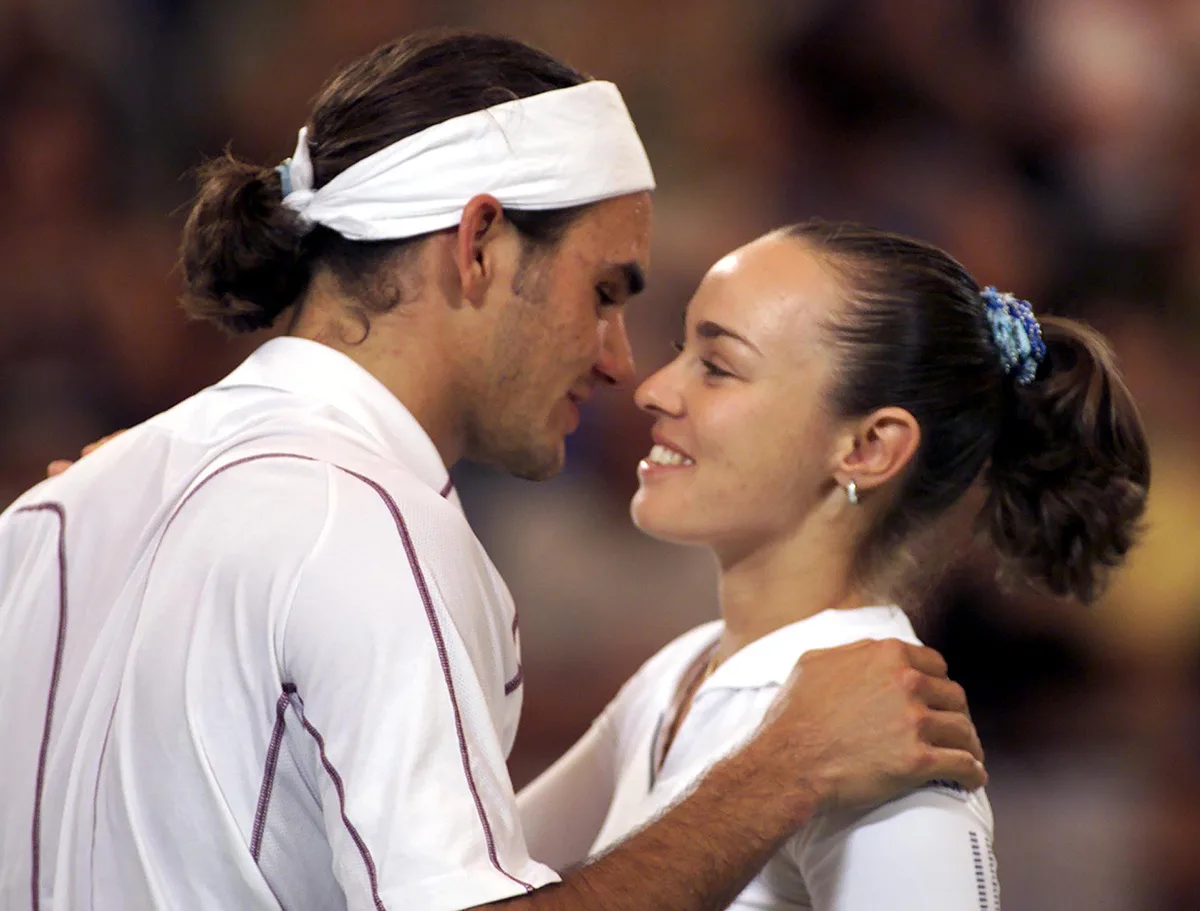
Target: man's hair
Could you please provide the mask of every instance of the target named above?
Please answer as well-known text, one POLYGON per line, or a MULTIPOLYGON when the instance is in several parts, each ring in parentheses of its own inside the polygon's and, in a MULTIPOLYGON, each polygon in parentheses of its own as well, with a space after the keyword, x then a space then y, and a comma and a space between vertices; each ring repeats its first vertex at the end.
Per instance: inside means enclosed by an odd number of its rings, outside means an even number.
MULTIPOLYGON (((295 212, 282 205, 281 177, 275 169, 242 162, 227 152, 199 169, 200 190, 185 225, 181 249, 185 311, 237 334, 267 327, 303 296, 317 267, 328 268, 346 294, 366 313, 390 310, 403 296, 393 283, 379 280, 384 268, 413 251, 422 237, 372 242, 351 241, 320 225, 306 231, 295 212)), ((320 188, 355 163, 400 140, 449 119, 509 101, 579 84, 589 78, 536 48, 513 39, 472 32, 438 30, 419 33, 388 44, 342 69, 321 91, 307 124, 315 188, 320 188)), ((530 246, 554 245, 585 206, 559 210, 504 213, 530 246)))

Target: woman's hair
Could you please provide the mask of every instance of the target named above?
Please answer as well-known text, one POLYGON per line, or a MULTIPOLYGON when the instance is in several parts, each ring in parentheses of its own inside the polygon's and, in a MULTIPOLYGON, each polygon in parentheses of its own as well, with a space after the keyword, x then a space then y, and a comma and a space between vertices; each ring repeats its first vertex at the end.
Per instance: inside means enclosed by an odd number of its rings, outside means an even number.
MULTIPOLYGON (((344 291, 366 310, 382 312, 397 304, 395 289, 377 280, 382 266, 415 247, 419 238, 370 242, 353 242, 320 225, 306 232, 295 213, 282 205, 281 175, 273 168, 245 163, 226 153, 199 168, 200 189, 184 228, 181 251, 185 311, 236 333, 267 327, 302 297, 317 266, 328 268, 344 291)), ((416 34, 382 47, 337 73, 320 93, 308 123, 315 188, 320 188, 356 162, 406 137, 444 121, 510 100, 583 83, 588 78, 539 50, 512 39, 468 32, 434 31, 416 34)), ((534 212, 505 211, 529 247, 556 243, 582 207, 534 212)))
POLYGON ((812 221, 782 229, 785 235, 805 241, 834 267, 840 277, 845 301, 826 329, 839 352, 831 393, 833 410, 841 416, 858 418, 887 405, 909 411, 921 427, 920 445, 901 478, 899 490, 869 534, 858 557, 860 572, 878 571, 916 533, 926 529, 982 476, 988 496, 978 520, 1001 557, 1002 569, 1056 595, 1071 595, 1088 604, 1102 593, 1107 570, 1118 565, 1134 543, 1146 502, 1150 475, 1149 452, 1138 412, 1102 334, 1077 321, 1047 316, 1039 318, 1045 353, 1030 382, 1020 383, 1017 369, 1006 373, 980 288, 965 268, 941 250, 914 239, 858 225, 812 221))

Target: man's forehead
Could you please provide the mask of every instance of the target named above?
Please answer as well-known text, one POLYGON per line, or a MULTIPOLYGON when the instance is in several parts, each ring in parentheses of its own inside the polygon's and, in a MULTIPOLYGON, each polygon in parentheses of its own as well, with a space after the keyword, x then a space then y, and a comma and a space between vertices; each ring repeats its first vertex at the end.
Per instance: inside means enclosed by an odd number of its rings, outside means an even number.
POLYGON ((645 270, 645 262, 649 254, 652 223, 652 204, 648 192, 609 199, 594 204, 579 222, 580 234, 591 235, 591 239, 601 248, 603 258, 611 263, 638 262, 645 270))
POLYGON ((558 254, 579 271, 580 278, 595 282, 604 282, 613 286, 609 293, 616 293, 618 288, 625 296, 637 295, 645 288, 650 258, 650 217, 649 194, 637 194, 601 201, 593 204, 573 221, 559 246, 558 254))

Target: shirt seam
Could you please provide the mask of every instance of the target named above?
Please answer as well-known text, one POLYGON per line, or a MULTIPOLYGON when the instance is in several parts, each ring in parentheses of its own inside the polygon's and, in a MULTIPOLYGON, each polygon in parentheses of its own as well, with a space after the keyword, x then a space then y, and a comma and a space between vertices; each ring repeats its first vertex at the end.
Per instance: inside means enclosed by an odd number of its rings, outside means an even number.
POLYGON ((286 595, 286 600, 279 619, 277 646, 277 657, 280 674, 279 684, 293 683, 288 667, 287 654, 287 630, 301 582, 320 550, 327 541, 333 525, 333 518, 338 502, 334 480, 336 468, 327 462, 318 461, 315 463, 323 468, 325 484, 325 512, 321 528, 300 565, 294 573, 286 595))

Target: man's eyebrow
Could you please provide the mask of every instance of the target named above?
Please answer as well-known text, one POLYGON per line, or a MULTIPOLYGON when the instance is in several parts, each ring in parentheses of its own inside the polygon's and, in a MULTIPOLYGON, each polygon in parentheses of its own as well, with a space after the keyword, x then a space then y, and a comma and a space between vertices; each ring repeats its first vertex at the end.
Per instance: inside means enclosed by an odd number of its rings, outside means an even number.
POLYGON ((696 333, 700 338, 714 339, 725 337, 731 338, 748 347, 755 352, 761 355, 760 349, 746 338, 730 329, 710 320, 702 320, 696 324, 696 333))

